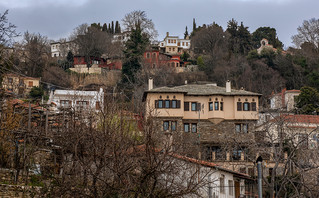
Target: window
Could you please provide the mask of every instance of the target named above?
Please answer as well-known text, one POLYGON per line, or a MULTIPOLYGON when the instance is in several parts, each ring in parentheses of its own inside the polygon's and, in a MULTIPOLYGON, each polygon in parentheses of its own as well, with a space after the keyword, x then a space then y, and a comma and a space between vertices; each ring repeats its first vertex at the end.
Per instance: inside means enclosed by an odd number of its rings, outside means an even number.
POLYGON ((197 103, 196 102, 192 102, 191 105, 191 110, 193 111, 197 111, 197 103))
POLYGON ((153 53, 152 55, 154 60, 156 57, 156 53, 153 53))
POLYGON ((155 108, 163 108, 163 100, 155 100, 155 108))
POLYGON ((189 102, 184 102, 184 111, 189 111, 189 102))
POLYGON ((171 48, 169 48, 169 51, 171 51, 171 48))
POLYGON ((172 48, 173 51, 175 51, 175 48, 172 48))
POLYGON ((225 176, 223 175, 221 175, 220 180, 220 193, 224 193, 223 194, 225 193, 225 176))
POLYGON ((223 111, 223 102, 220 102, 220 111, 223 111))
POLYGON ((246 102, 244 102, 243 107, 244 112, 245 111, 249 111, 250 109, 250 103, 246 102))
POLYGON ((165 108, 170 108, 170 100, 165 100, 165 108))
POLYGON ((177 108, 177 101, 176 100, 172 100, 171 108, 177 108))
POLYGON ((169 130, 169 121, 164 121, 163 124, 163 130, 165 131, 169 130))
POLYGON ((186 45, 184 44, 186 43, 182 42, 182 46, 186 45))
POLYGON ((172 121, 171 124, 171 129, 172 131, 176 131, 177 123, 176 121, 172 121))
POLYGON ((242 150, 240 149, 235 149, 233 150, 232 159, 235 160, 241 160, 241 156, 242 150))
POLYGON ((150 53, 146 53, 146 57, 149 58, 150 58, 150 53))
POLYGON ((238 133, 242 132, 241 131, 241 124, 235 124, 235 131, 238 133))
POLYGON ((248 133, 248 125, 250 124, 245 123, 241 123, 239 124, 235 124, 235 132, 239 133, 243 132, 244 133, 248 133))
POLYGON ((60 103, 61 107, 67 107, 71 106, 71 101, 67 100, 60 100, 60 103))
POLYGON ((29 81, 28 83, 28 87, 33 87, 33 81, 29 81))
POLYGON ((184 123, 184 132, 189 132, 190 131, 189 124, 190 123, 184 123))
POLYGON ((247 133, 248 133, 248 124, 242 124, 242 132, 247 133))
POLYGON ((197 124, 196 123, 192 123, 191 128, 192 126, 192 132, 195 133, 197 132, 197 124))
POLYGON ((188 42, 186 42, 186 46, 188 46, 188 42))
POLYGON ((237 102, 237 111, 242 111, 242 102, 237 102))
POLYGON ((234 184, 232 180, 228 180, 229 191, 229 195, 232 196, 233 196, 234 192, 233 194, 234 189, 233 191, 234 187, 233 188, 234 184))
POLYGON ((252 102, 251 105, 251 109, 252 111, 256 111, 256 102, 252 102))
POLYGON ((214 108, 215 110, 219 110, 219 102, 214 102, 214 108))
POLYGON ((209 111, 213 111, 213 102, 209 102, 209 111))

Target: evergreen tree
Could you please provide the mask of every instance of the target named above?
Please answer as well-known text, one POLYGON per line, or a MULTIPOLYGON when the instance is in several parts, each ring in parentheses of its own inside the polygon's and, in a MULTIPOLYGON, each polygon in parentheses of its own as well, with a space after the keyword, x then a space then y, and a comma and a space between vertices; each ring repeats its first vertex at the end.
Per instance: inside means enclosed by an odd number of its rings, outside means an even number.
POLYGON ((108 27, 108 33, 112 33, 111 24, 109 22, 108 27))
POLYGON ((301 87, 301 92, 299 96, 297 98, 296 105, 298 109, 298 113, 305 114, 318 114, 319 112, 319 95, 318 91, 314 88, 310 87, 303 87, 302 89, 301 87))
POLYGON ((141 66, 140 61, 141 57, 142 57, 146 47, 149 43, 149 41, 148 37, 144 34, 142 34, 142 30, 138 25, 136 28, 132 30, 129 40, 125 43, 125 51, 124 49, 125 60, 123 64, 122 71, 122 82, 126 83, 129 82, 133 82, 134 84, 135 80, 134 77, 136 72, 140 70, 141 66))
POLYGON ((114 34, 115 30, 114 32, 114 22, 112 20, 111 30, 111 34, 114 34))
POLYGON ((72 52, 70 51, 69 51, 66 58, 68 63, 68 68, 65 69, 67 69, 73 67, 74 61, 74 56, 72 52))
POLYGON ((107 24, 105 22, 102 27, 102 31, 105 32, 107 32, 108 28, 107 30, 107 24))
POLYGON ((120 31, 119 27, 119 23, 120 22, 116 21, 115 26, 115 33, 120 33, 120 32, 119 29, 120 31))
POLYGON ((255 48, 259 48, 260 46, 260 41, 264 38, 266 38, 269 42, 269 44, 273 45, 274 48, 281 49, 283 48, 283 44, 282 43, 278 38, 275 28, 265 27, 259 27, 252 35, 253 47, 255 48))
POLYGON ((184 39, 185 39, 189 36, 187 28, 187 26, 186 26, 184 35, 184 39))
POLYGON ((196 25, 195 18, 193 18, 193 32, 197 31, 196 30, 196 25))

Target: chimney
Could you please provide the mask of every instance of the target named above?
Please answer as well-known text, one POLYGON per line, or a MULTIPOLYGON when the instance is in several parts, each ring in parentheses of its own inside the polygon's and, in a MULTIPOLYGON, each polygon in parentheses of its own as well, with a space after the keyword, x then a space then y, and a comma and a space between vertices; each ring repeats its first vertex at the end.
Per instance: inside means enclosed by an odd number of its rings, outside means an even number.
POLYGON ((166 34, 167 38, 169 36, 169 32, 167 32, 166 34))
POLYGON ((227 93, 231 92, 231 82, 228 80, 227 79, 226 86, 226 92, 229 92, 227 93))
POLYGON ((148 90, 152 90, 153 88, 153 80, 151 76, 149 79, 148 88, 148 90))

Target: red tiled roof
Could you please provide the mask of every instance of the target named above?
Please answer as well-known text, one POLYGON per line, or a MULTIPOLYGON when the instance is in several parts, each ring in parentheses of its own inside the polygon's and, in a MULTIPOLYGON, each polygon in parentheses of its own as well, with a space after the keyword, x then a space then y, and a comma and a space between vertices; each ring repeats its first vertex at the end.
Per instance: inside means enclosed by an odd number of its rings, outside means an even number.
POLYGON ((282 115, 277 117, 270 121, 274 122, 282 120, 282 121, 287 122, 302 123, 306 123, 319 124, 319 116, 317 115, 282 115))

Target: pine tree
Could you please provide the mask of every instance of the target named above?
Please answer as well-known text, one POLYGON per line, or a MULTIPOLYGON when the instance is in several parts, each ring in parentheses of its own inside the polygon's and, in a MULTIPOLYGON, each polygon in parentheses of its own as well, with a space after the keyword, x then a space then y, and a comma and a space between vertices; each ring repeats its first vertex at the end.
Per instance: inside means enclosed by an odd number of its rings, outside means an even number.
POLYGON ((140 70, 141 67, 140 60, 144 53, 147 45, 149 44, 149 40, 146 36, 142 34, 142 31, 140 27, 136 27, 136 28, 132 30, 129 40, 125 43, 125 51, 124 49, 125 60, 123 64, 122 71, 122 80, 124 83, 131 82, 135 82, 134 76, 136 72, 140 70))

